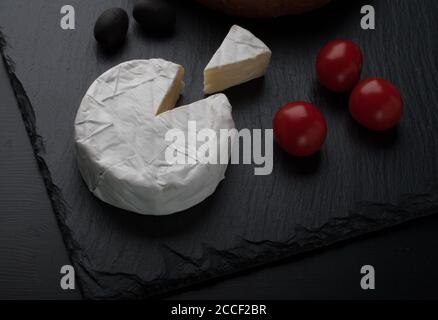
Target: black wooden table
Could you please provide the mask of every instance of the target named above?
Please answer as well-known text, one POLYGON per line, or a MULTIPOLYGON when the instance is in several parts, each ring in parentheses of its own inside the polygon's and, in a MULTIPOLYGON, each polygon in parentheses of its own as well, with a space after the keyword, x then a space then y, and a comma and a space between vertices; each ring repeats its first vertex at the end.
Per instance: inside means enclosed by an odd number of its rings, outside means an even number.
MULTIPOLYGON (((438 261, 438 240, 436 236, 438 218, 433 217, 411 223, 406 226, 394 228, 389 232, 382 232, 370 238, 360 239, 353 243, 339 245, 287 260, 282 264, 239 274, 222 282, 213 282, 170 296, 170 298, 325 298, 438 298, 438 276, 435 271, 438 261), (366 264, 374 265, 377 273, 377 290, 364 292, 360 287, 360 267, 366 264)), ((59 270, 62 265, 69 263, 41 176, 39 172, 8 79, 2 65, 0 75, 1 105, 0 150, 0 298, 80 298, 79 292, 64 292, 59 287, 59 270)), ((31 10, 38 20, 38 8, 26 5, 26 1, 18 1, 16 7, 7 6, 8 14, 14 16, 14 10, 31 10)), ((26 32, 29 41, 34 41, 31 32, 26 32)))

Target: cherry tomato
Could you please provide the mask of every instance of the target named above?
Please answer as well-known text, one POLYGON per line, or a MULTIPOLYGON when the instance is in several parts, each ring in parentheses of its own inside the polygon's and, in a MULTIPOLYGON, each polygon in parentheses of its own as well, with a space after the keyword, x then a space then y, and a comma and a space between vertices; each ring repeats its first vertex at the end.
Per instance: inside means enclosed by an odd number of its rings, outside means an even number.
POLYGON ((345 40, 334 40, 323 47, 320 51, 317 58, 316 67, 318 79, 321 84, 328 89, 335 92, 344 92, 352 90, 360 79, 363 62, 363 56, 360 47, 351 41, 345 40))
POLYGON ((398 89, 392 83, 380 78, 371 78, 362 81, 356 86, 351 95, 349 106, 350 112, 354 119, 366 128, 377 131, 383 131, 392 128, 398 124, 401 119, 403 111, 403 99, 398 89))
POLYGON ((309 156, 317 152, 321 147, 325 141, 327 134, 327 126, 326 121, 322 113, 312 104, 304 102, 291 102, 280 109, 275 116, 273 123, 274 132, 274 136, 278 144, 289 153, 294 156, 309 156))

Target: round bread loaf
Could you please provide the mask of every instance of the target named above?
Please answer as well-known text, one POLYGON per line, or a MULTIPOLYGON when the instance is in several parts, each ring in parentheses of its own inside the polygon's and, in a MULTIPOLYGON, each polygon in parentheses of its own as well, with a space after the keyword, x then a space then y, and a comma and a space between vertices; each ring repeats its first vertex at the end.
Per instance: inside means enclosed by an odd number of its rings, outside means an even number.
POLYGON ((228 14, 239 16, 258 18, 265 18, 274 17, 292 14, 298 14, 314 10, 323 6, 332 0, 197 0, 201 3, 215 10, 221 11, 228 14))

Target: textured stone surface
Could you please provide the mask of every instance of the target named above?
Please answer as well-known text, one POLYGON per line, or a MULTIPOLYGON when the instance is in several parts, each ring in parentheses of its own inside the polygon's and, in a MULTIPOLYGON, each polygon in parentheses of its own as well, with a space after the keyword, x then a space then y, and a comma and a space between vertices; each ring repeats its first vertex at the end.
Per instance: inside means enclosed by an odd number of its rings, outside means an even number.
MULTIPOLYGON (((435 1, 424 1, 422 6, 402 0, 373 2, 379 12, 392 12, 375 32, 361 31, 358 22, 360 5, 341 0, 314 14, 290 20, 247 22, 215 15, 191 6, 180 7, 177 34, 163 40, 146 36, 134 27, 130 40, 121 51, 109 55, 96 48, 90 31, 96 16, 110 4, 130 8, 124 0, 88 7, 84 1, 73 1, 78 13, 77 30, 71 33, 51 27, 57 20, 60 1, 33 1, 37 15, 32 15, 30 10, 22 11, 23 16, 8 17, 2 9, 0 15, 11 46, 6 51, 17 63, 16 73, 9 67, 11 81, 65 240, 76 268, 84 295, 89 298, 143 297, 155 295, 253 267, 438 212, 437 171, 437 114, 433 112, 437 84, 435 79, 437 46, 435 13, 438 5, 435 1), (240 23, 266 42, 274 53, 272 65, 266 77, 227 91, 234 110, 237 128, 269 128, 276 109, 288 100, 304 99, 316 102, 327 117, 330 127, 329 140, 321 154, 310 160, 296 161, 275 148, 274 174, 267 177, 254 177, 252 166, 231 166, 226 179, 214 196, 186 212, 170 217, 141 217, 103 204, 90 195, 78 174, 73 151, 72 123, 83 93, 96 76, 116 63, 133 58, 163 57, 184 65, 189 75, 184 103, 200 98, 202 91, 202 70, 225 35, 231 23, 240 23), (314 82, 313 64, 317 49, 333 37, 346 37, 357 41, 364 49, 366 57, 365 76, 380 75, 399 85, 407 102, 406 114, 399 129, 382 135, 372 134, 356 126, 348 116, 345 97, 328 94, 314 82), (25 41, 25 30, 34 30, 37 41, 25 41), (26 27, 14 29, 14 19, 20 19, 26 27)), ((12 5, 5 1, 0 6, 12 5)))

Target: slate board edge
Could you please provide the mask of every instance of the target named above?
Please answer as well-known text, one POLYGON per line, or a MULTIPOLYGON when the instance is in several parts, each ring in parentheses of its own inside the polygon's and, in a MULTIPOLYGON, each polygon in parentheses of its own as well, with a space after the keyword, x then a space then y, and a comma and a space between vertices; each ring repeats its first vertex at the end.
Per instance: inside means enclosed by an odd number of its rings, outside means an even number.
MULTIPOLYGON (((44 155, 45 151, 42 137, 37 134, 36 125, 36 119, 33 107, 21 82, 18 78, 15 72, 15 64, 12 58, 6 54, 7 39, 0 28, 0 54, 11 84, 23 122, 25 126, 27 134, 30 140, 37 164, 42 176, 53 210, 54 210, 57 223, 60 229, 71 260, 74 265, 74 260, 73 256, 75 251, 73 238, 69 236, 70 231, 63 222, 66 208, 64 205, 61 191, 54 183, 47 165, 44 159, 44 155)), ((79 284, 79 290, 83 297, 83 291, 79 284)))
POLYGON ((203 246, 203 255, 198 259, 182 256, 168 247, 162 248, 173 254, 178 261, 184 265, 192 265, 190 271, 177 279, 159 279, 152 281, 147 281, 134 274, 121 274, 95 270, 80 252, 80 246, 75 242, 70 230, 65 222, 67 218, 67 207, 64 202, 62 192, 54 183, 44 157, 45 153, 43 139, 38 135, 34 110, 23 86, 16 74, 13 60, 5 53, 7 42, 0 29, 0 50, 3 62, 6 68, 26 129, 54 211, 58 225, 61 231, 72 262, 77 273, 79 286, 82 296, 88 299, 145 298, 161 295, 210 280, 223 278, 244 270, 259 267, 289 258, 295 255, 331 245, 343 241, 348 240, 416 219, 438 213, 438 184, 432 183, 421 193, 402 195, 396 204, 363 202, 356 205, 345 218, 333 218, 325 224, 316 228, 310 229, 299 226, 295 229, 296 236, 285 242, 262 241, 258 242, 241 239, 241 245, 227 250, 217 250, 211 247, 203 246), (114 289, 102 287, 97 276, 103 278, 107 277, 117 285, 114 289), (207 266, 212 261, 220 261, 216 266, 207 266), (241 254, 241 250, 245 250, 245 257, 241 254))

